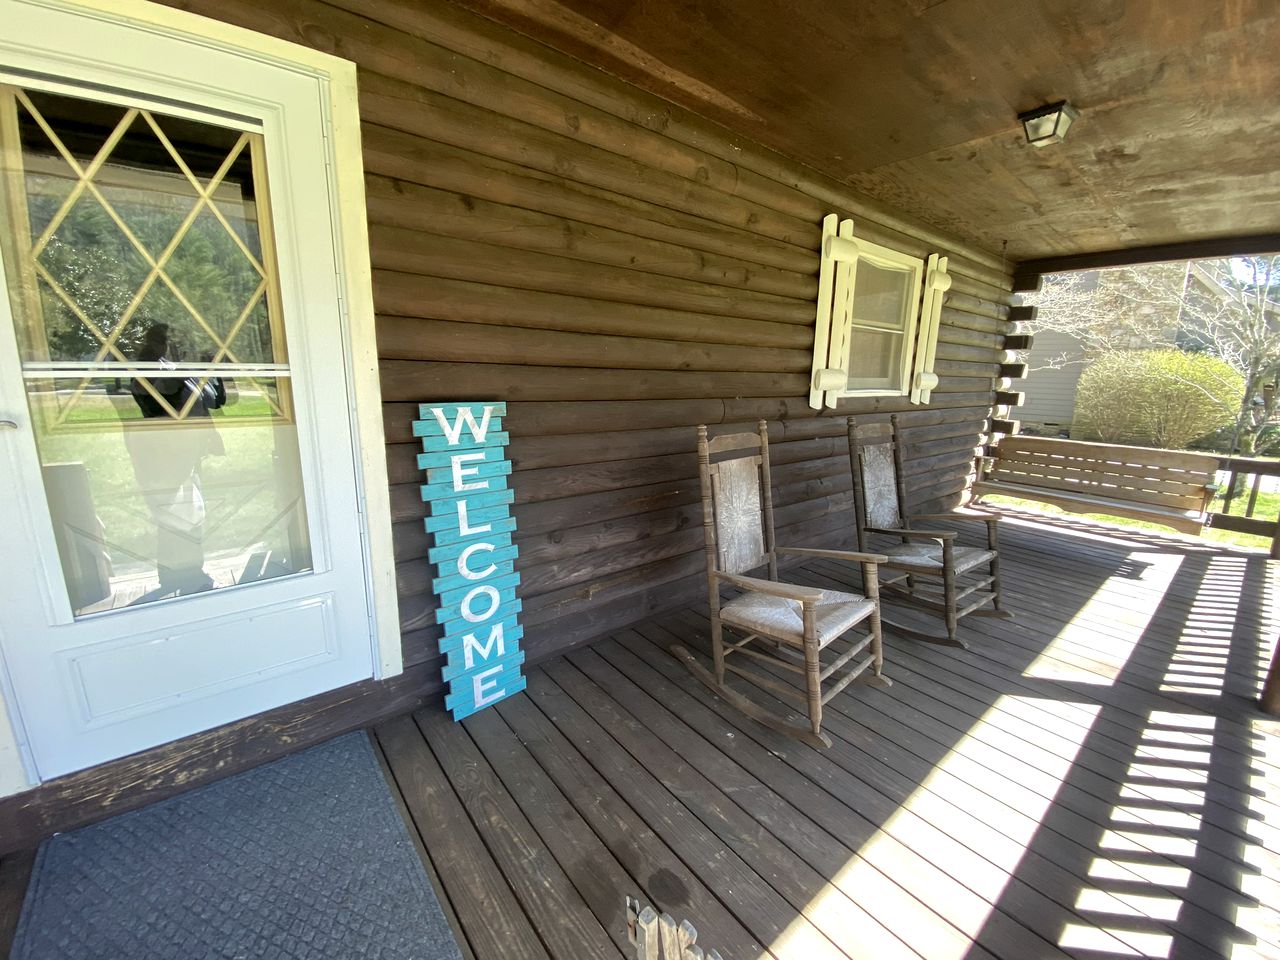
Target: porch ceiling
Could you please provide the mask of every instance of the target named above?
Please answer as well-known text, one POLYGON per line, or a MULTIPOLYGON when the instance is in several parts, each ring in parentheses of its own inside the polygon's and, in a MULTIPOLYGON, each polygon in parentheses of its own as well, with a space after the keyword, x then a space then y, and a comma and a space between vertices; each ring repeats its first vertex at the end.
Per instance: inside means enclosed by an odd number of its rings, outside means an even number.
POLYGON ((1280 233, 1280 112, 1271 100, 1280 83, 1280 7, 1271 0, 1242 0, 1229 4, 1171 4, 1150 0, 884 0, 844 5, 814 0, 457 0, 464 5, 635 83, 922 219, 999 252, 1005 240, 1011 261, 1195 240, 1280 233), (1064 97, 1082 113, 1067 142, 1040 151, 1025 144, 1016 113, 1064 97))

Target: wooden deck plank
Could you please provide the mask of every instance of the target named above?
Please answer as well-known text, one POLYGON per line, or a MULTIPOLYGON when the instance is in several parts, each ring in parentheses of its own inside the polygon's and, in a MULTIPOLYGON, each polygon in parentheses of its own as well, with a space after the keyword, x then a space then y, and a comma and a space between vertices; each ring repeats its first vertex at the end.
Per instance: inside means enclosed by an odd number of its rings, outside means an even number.
MULTIPOLYGON (((1104 931, 1140 950, 1149 937, 1171 933, 1160 921, 1161 909, 1181 896, 1182 890, 1150 883, 1142 871, 1152 868, 1130 853, 1093 850, 1098 830, 1090 822, 1079 820, 1079 837, 1062 826, 1063 810, 1048 798, 1020 789, 1017 778, 1002 778, 951 752, 943 768, 933 769, 931 762, 915 763, 892 743, 879 748, 892 769, 920 777, 929 786, 910 795, 910 807, 923 818, 963 841, 996 865, 1015 870, 1020 879, 1079 915, 1073 924, 1090 923, 1090 916, 1075 903, 1079 890, 1090 890, 1090 913, 1103 912, 1109 916, 1104 931), (1105 857, 1112 882, 1090 879, 1089 870, 1097 867, 1097 856, 1105 857), (1041 831, 1041 819, 1021 812, 1048 810, 1041 831), (1036 836, 1036 851, 1025 847, 1031 836, 1036 836), (987 829, 974 829, 974 820, 987 829)), ((1187 905, 1184 919, 1190 920, 1191 942, 1181 944, 1184 956, 1208 959, 1223 956, 1223 949, 1246 938, 1236 926, 1195 906, 1187 905)), ((848 727, 828 715, 824 725, 833 739, 853 737, 848 727)), ((1179 870, 1181 865, 1151 853, 1154 869, 1179 870)), ((900 726, 892 738, 899 744, 920 749, 900 726)), ((923 754, 936 759, 938 743, 923 748, 923 754)), ((878 730, 867 729, 867 739, 883 740, 878 730)), ((835 744, 833 756, 837 756, 843 744, 835 744)))
POLYGON ((445 888, 469 946, 478 958, 509 957, 524 960, 547 960, 548 956, 508 883, 486 849, 452 787, 412 719, 406 716, 385 723, 376 728, 376 735, 420 837, 445 888))
MULTIPOLYGON (((1113 784, 1124 783, 1141 795, 1143 779, 1130 776, 1129 766, 1121 767, 1116 762, 1123 744, 1114 738, 1078 724, 1075 717, 1063 718, 1054 708, 1057 704, 1042 697, 1020 698, 1016 694, 1007 701, 1007 710, 993 721, 994 726, 1047 749, 1056 756, 1069 760, 1068 748, 1058 745, 1057 732, 1068 732, 1077 737, 1088 729, 1090 749, 1078 755, 1076 783, 1083 785, 1086 781, 1099 787, 1089 791, 1103 800, 1115 794, 1100 781, 1085 775, 1099 771, 1113 784)), ((1129 726, 1130 762, 1137 770, 1183 772, 1182 780, 1207 783, 1207 813, 1219 812, 1225 821, 1258 819, 1249 808, 1242 782, 1251 778, 1251 768, 1244 758, 1227 768, 1188 758, 1175 760, 1153 755, 1153 748, 1144 744, 1142 726, 1129 726), (1218 795, 1229 799, 1231 803, 1218 803, 1218 795)), ((917 658, 908 646, 888 653, 893 677, 935 697, 956 700, 983 688, 952 672, 935 670, 932 663, 917 658)), ((1238 824, 1229 832, 1224 831, 1219 844, 1224 856, 1232 857, 1232 848, 1249 837, 1248 827, 1238 824)), ((997 693, 987 687, 993 702, 997 693)), ((1021 744, 1013 743, 1015 753, 1021 744)))
MULTIPOLYGON (((1019 719, 997 717, 990 723, 972 720, 1003 694, 999 688, 986 687, 956 674, 938 653, 929 662, 912 656, 924 653, 920 647, 907 640, 899 650, 891 639, 885 656, 893 664, 909 670, 913 661, 919 670, 907 675, 928 696, 911 701, 921 709, 928 705, 935 718, 950 711, 950 722, 956 731, 968 730, 973 736, 997 750, 1033 760, 1041 756, 1075 759, 1075 783, 1103 798, 1114 796, 1116 783, 1124 783, 1134 794, 1158 801, 1166 798, 1178 765, 1160 756, 1160 751, 1135 741, 1145 722, 1139 719, 1125 728, 1128 744, 1110 736, 1095 736, 1090 722, 1079 722, 1079 717, 1061 718, 1047 708, 1056 702, 1030 694, 1037 705, 1010 703, 1019 719), (1063 732, 1079 737, 1085 732, 1090 733, 1089 750, 1078 755, 1079 743, 1063 732), (958 697, 968 701, 969 712, 956 708, 958 697), (1165 771, 1163 779, 1154 775, 1165 771)), ((1233 814, 1249 820, 1259 816, 1250 806, 1258 801, 1240 790, 1241 770, 1229 775, 1232 782, 1224 783, 1225 772, 1214 778, 1185 761, 1186 773, 1181 779, 1195 784, 1206 779, 1211 786, 1204 799, 1211 809, 1220 807, 1228 820, 1233 814)), ((812 581, 818 585, 841 586, 839 581, 818 576, 812 581)), ((1244 826, 1239 828, 1240 836, 1247 836, 1244 826)), ((1056 767, 1058 762, 1051 760, 1045 766, 1056 767)))
MULTIPOLYGON (((1095 823, 1105 823, 1123 785, 1142 795, 1141 789, 1124 769, 1117 768, 1109 779, 1093 775, 1088 762, 1099 738, 1089 731, 1089 750, 1074 753, 1061 747, 1053 748, 1049 756, 1075 761, 1071 782, 1056 793, 1056 799, 1068 809, 1095 823)), ((973 729, 979 737, 987 726, 991 726, 1017 732, 1020 736, 1006 740, 1004 757, 1034 760, 1040 748, 1054 746, 1043 736, 1054 717, 1046 711, 1038 717, 1035 712, 1040 707, 1011 697, 1006 703, 1017 708, 998 713, 990 724, 980 721, 973 729)), ((895 651, 890 661, 895 685, 921 690, 935 715, 944 711, 946 700, 960 701, 965 695, 955 689, 957 683, 939 683, 912 668, 927 669, 928 665, 913 661, 908 651, 895 651)), ((1202 826, 1201 837, 1225 863, 1222 868, 1229 875, 1245 864, 1239 859, 1241 842, 1248 839, 1247 830, 1230 833, 1214 826, 1215 836, 1206 836, 1202 826)), ((1254 818, 1247 809, 1236 813, 1225 808, 1222 812, 1227 819, 1239 816, 1254 818)), ((919 699, 903 690, 899 695, 906 703, 920 703, 919 699)), ((1134 751, 1135 763, 1142 763, 1140 743, 1134 751)), ((1188 771, 1193 774, 1206 773, 1197 767, 1188 771)), ((1052 762, 1036 765, 1043 772, 1052 762)), ((1018 777, 1022 770, 1014 768, 1013 776, 1018 777)), ((1141 735, 1141 730, 1134 730, 1135 740, 1141 735)), ((998 763, 992 769, 999 771, 1002 766, 998 763)), ((1159 825, 1148 820, 1154 829, 1159 825)), ((1065 725, 1065 729, 1082 729, 1065 725)), ((1219 781, 1225 789, 1231 786, 1219 781)))
MULTIPOLYGON (((1139 948, 1148 934, 1172 932, 1159 921, 1162 905, 1181 896, 1181 888, 1150 882, 1142 871, 1148 866, 1179 869, 1182 862, 1161 854, 1158 843, 1150 840, 1144 856, 1118 850, 1109 853, 1119 886, 1113 890, 1089 877, 1088 868, 1094 860, 1100 826, 1109 822, 1122 781, 1113 783, 1111 802, 1099 801, 1090 807, 1091 818, 1072 809, 1070 799, 1084 794, 1061 775, 1073 758, 1061 757, 1056 770, 1037 768, 1023 760, 1038 748, 1031 742, 1012 743, 1007 751, 972 749, 976 741, 966 741, 963 754, 947 748, 966 736, 966 727, 951 728, 924 713, 960 715, 970 721, 984 712, 985 703, 973 714, 959 714, 945 697, 920 697, 896 674, 894 687, 887 691, 865 690, 865 701, 856 696, 835 698, 828 707, 859 725, 859 730, 828 717, 829 731, 846 739, 856 738, 864 750, 877 748, 890 769, 916 783, 928 782, 931 786, 912 795, 912 807, 952 833, 981 844, 984 856, 1003 855, 1018 864, 1018 874, 1041 891, 1062 890, 1068 907, 1081 887, 1093 888, 1092 910, 1143 914, 1147 899, 1128 892, 1144 887, 1152 904, 1145 909, 1146 920, 1111 921, 1108 929, 1123 940, 1125 931, 1133 928, 1142 937, 1130 944, 1139 948), (998 833, 979 834, 951 816, 942 800, 955 803, 998 833), (1048 810, 1035 852, 1025 850, 1026 839, 1039 829, 1042 821, 1022 811, 1048 810), (880 734, 886 718, 897 723, 892 741, 880 734), (940 751, 947 755, 943 767, 934 766, 940 751)), ((1229 885, 1214 891, 1202 891, 1204 903, 1217 905, 1217 915, 1198 904, 1186 904, 1188 929, 1202 950, 1183 944, 1186 956, 1217 957, 1242 938, 1240 929, 1230 922, 1236 904, 1229 885)), ((1228 866, 1225 871, 1238 885, 1240 865, 1228 866)), ((980 719, 967 730, 970 737, 988 725, 980 719)))
MULTIPOLYGON (((1212 569, 1213 558, 1194 555, 1182 558, 1180 569, 1171 572, 1169 582, 1153 589, 1137 578, 1109 579, 1094 587, 1073 570, 1069 576, 1051 579, 1035 575, 1030 565, 1041 557, 1016 550, 1002 551, 1016 568, 1008 583, 1018 598, 1019 608, 1053 623, 1074 609, 1071 622, 1089 626, 1075 637, 1081 651, 1105 658, 1117 641, 1128 650, 1136 633, 1145 632, 1148 643, 1130 651, 1122 664, 1152 671, 1145 678, 1163 681, 1171 654, 1191 644, 1216 672, 1246 685, 1257 681, 1256 663, 1242 663, 1239 650, 1232 651, 1232 635, 1210 634, 1204 621, 1211 616, 1229 615, 1232 632, 1240 637, 1261 633, 1270 619, 1267 612, 1238 605, 1240 592, 1267 588, 1263 558, 1250 558, 1237 583, 1223 582, 1224 573, 1212 569)), ((1257 659, 1265 656, 1259 641, 1257 659)))
POLYGON ((768 957, 768 952, 741 921, 707 888, 698 871, 688 868, 665 841, 639 817, 605 779, 590 766, 549 718, 544 715, 527 695, 519 695, 496 705, 499 713, 520 738, 563 794, 573 800, 574 806, 602 842, 634 878, 647 878, 642 885, 656 909, 698 918, 696 924, 705 943, 714 944, 726 956, 768 957))
POLYGON ((948 915, 960 926, 971 920, 976 903, 963 895, 943 899, 940 907, 926 905, 929 897, 951 881, 930 864, 876 831, 877 827, 844 802, 804 779, 795 777, 787 765, 762 744, 738 734, 718 711, 730 709, 713 697, 672 660, 651 657, 647 640, 626 631, 592 648, 599 656, 661 698, 691 727, 767 788, 764 792, 810 817, 817 826, 836 838, 829 850, 839 863, 828 879, 849 892, 856 891, 859 901, 870 912, 892 924, 895 934, 922 956, 992 956, 979 946, 967 947, 970 937, 947 920, 948 915), (876 864, 892 864, 895 872, 892 876, 876 864), (642 652, 639 657, 630 649, 633 644, 642 652))
POLYGON ((630 683, 588 651, 584 656, 546 665, 546 673, 648 770, 661 771, 660 781, 694 815, 846 955, 868 950, 903 952, 902 944, 861 909, 845 891, 835 887, 818 897, 828 880, 794 850, 811 839, 792 828, 792 820, 754 817, 735 802, 722 778, 734 778, 732 763, 717 763, 704 752, 701 757, 712 767, 707 769, 692 760, 690 746, 697 735, 681 724, 681 731, 669 731, 680 745, 678 751, 656 735, 665 718, 631 698, 631 705, 645 714, 643 720, 617 699, 630 683), (586 667, 605 674, 597 684, 579 665, 585 659, 586 667))
MULTIPOLYGON (((690 921, 729 960, 805 957, 893 960, 1026 960, 1044 957, 1280 958, 1280 805, 1273 787, 1280 751, 1261 751, 1259 737, 1278 730, 1245 700, 1265 665, 1252 647, 1277 628, 1268 596, 1275 573, 1237 552, 1147 533, 1106 540, 1085 522, 1046 528, 1018 522, 1003 528, 1006 595, 1020 616, 1012 621, 968 618, 961 627, 973 646, 965 651, 887 637, 886 671, 896 684, 884 691, 854 685, 828 704, 825 724, 834 746, 819 752, 749 720, 701 684, 665 650, 676 639, 702 657, 708 632, 705 609, 686 608, 647 621, 528 672, 529 690, 459 724, 422 712, 423 727, 381 729, 392 770, 418 798, 409 816, 438 818, 424 834, 429 858, 478 960, 510 957, 509 941, 476 930, 489 894, 541 936, 533 945, 557 960, 623 953, 621 896, 633 894, 690 921), (566 909, 606 945, 552 932, 539 918, 566 909), (1181 668, 1187 689, 1161 689, 1181 668), (542 876, 551 890, 532 890, 542 876)), ((838 563, 818 560, 787 574, 799 582, 838 587, 857 583, 857 573, 838 563)), ((759 704, 785 709, 773 690, 735 677, 734 686, 759 704)), ((794 685, 791 674, 774 669, 768 675, 794 685)))
POLYGON ((732 890, 741 922, 756 934, 778 960, 818 960, 845 956, 810 921, 800 916, 767 882, 678 802, 655 777, 623 752, 604 729, 542 672, 534 672, 529 678, 527 695, 653 830, 669 840, 674 852, 718 894, 732 890))
MULTIPOLYGON (((1221 761, 1208 783, 1207 800, 1201 804, 1197 791, 1188 788, 1186 799, 1199 806, 1199 828, 1193 832, 1196 852, 1194 866, 1199 889, 1198 898, 1185 904, 1183 918, 1190 935, 1221 948, 1240 935, 1229 924, 1241 902, 1248 907, 1249 899, 1236 893, 1243 877, 1258 872, 1258 861, 1275 868, 1276 856, 1242 839, 1258 829, 1258 800, 1247 788, 1250 769, 1243 759, 1223 773, 1221 761), (1220 826, 1235 828, 1234 836, 1220 826)), ((1162 776, 1176 761, 1153 758, 1151 749, 1137 742, 1143 731, 1141 725, 1128 731, 1131 767, 1116 765, 1114 751, 1096 751, 1097 737, 1089 735, 1088 750, 1082 751, 1073 768, 1072 780, 1055 793, 1058 815, 1080 796, 1076 783, 1115 803, 1126 802, 1125 823, 1116 825, 1112 843, 1118 835, 1129 848, 1116 856, 1138 860, 1141 865, 1167 863, 1168 859, 1150 852, 1150 847, 1169 846, 1170 831, 1154 822, 1167 807, 1168 795, 1152 801, 1146 824, 1130 822, 1144 819, 1129 801, 1118 801, 1122 790, 1127 795, 1158 794, 1162 776)), ((905 679, 927 688, 934 681, 921 678, 925 669, 937 674, 953 689, 933 689, 934 696, 916 701, 916 709, 929 708, 934 715, 945 714, 956 700, 956 683, 940 662, 954 653, 914 644, 903 644, 908 660, 918 656, 922 674, 907 673, 905 679)), ((1263 902, 1280 902, 1275 882, 1267 878, 1254 875, 1248 889, 1263 902)), ((948 742, 964 730, 981 733, 990 726, 961 715, 953 730, 940 736, 948 742)), ((1269 942, 1270 949, 1275 949, 1278 932, 1274 917, 1270 926, 1248 925, 1247 931, 1269 942)), ((1027 753, 1016 736, 1010 741, 992 744, 1005 749, 1001 756, 1019 756, 1027 753)), ((904 652, 889 646, 890 675, 901 675, 904 652)), ((1112 807, 1106 804, 1089 812, 1098 824, 1108 824, 1112 807)), ((1019 783, 1017 770, 1004 772, 1008 783, 1019 783)), ((1058 706, 1054 701, 1039 696, 1035 704, 1058 706)), ((975 703, 994 702, 978 694, 975 703)), ((1018 726, 1017 732, 1025 737, 1027 726, 1018 726)), ((1053 717, 1038 721, 1047 725, 1053 717)))
MULTIPOLYGON (((863 807, 873 811, 888 831, 994 906, 997 898, 1008 902, 1024 955, 1056 956, 1052 945, 1063 924, 1083 922, 1081 917, 1032 886, 1037 877, 1025 882, 1015 875, 1020 862, 1001 859, 993 848, 998 836, 980 820, 959 807, 947 804, 946 819, 938 827, 938 811, 931 811, 929 818, 915 812, 914 805, 904 803, 917 792, 915 783, 840 736, 848 730, 834 711, 824 718, 824 728, 833 739, 833 746, 820 753, 799 745, 787 749, 787 758, 799 771, 816 779, 834 792, 858 796, 863 807), (1037 945, 1026 937, 1030 935, 1042 938, 1037 945)), ((768 690, 743 681, 734 688, 767 709, 782 714, 799 724, 803 718, 768 690)), ((1123 944, 1115 937, 1101 931, 1098 939, 1107 949, 1123 951, 1123 944)), ((696 646, 690 630, 672 634, 672 638, 696 646)))
MULTIPOLYGON (((457 942, 463 960, 475 960, 475 956, 464 934, 448 892, 442 883, 418 832, 413 825, 412 816, 399 789, 391 789, 393 799, 408 829, 409 836, 426 872, 433 891, 457 942)), ((369 739, 385 779, 394 787, 395 779, 382 747, 371 729, 369 739)))
POLYGON ((963 908, 949 911, 948 919, 971 937, 983 936, 982 946, 998 956, 1056 957, 1064 954, 1011 916, 992 912, 993 901, 974 889, 972 871, 982 871, 982 862, 954 840, 921 822, 909 812, 898 818, 899 805, 883 793, 831 762, 826 756, 786 736, 760 726, 729 707, 704 688, 666 653, 666 644, 676 637, 652 623, 645 623, 636 632, 645 642, 619 637, 625 646, 682 684, 695 697, 714 708, 739 736, 750 737, 784 765, 769 782, 780 791, 801 780, 846 803, 851 813, 867 826, 850 830, 862 845, 860 851, 876 855, 875 865, 885 874, 898 879, 903 862, 930 875, 931 884, 916 894, 936 910, 963 903, 963 908), (912 833, 915 828, 928 836, 923 840, 912 833))
POLYGON ((595 833, 590 825, 542 768, 518 735, 495 709, 473 715, 465 721, 466 728, 539 837, 555 857, 599 922, 621 948, 627 952, 625 897, 630 896, 654 900, 641 878, 633 877, 595 833))
POLYGON ((37 850, 31 849, 5 855, 0 861, 0 956, 9 957, 37 850))
MULTIPOLYGON (((1253 708, 1221 710, 1219 699, 1188 695, 1171 702, 1160 698, 1168 695, 1155 693, 1164 675, 1151 675, 1142 670, 1100 668, 1089 665, 1089 682, 1077 683, 1076 692, 1081 700, 1103 703, 1112 709, 1107 712, 1122 711, 1128 723, 1147 723, 1152 712, 1188 713, 1214 719, 1214 734, 1192 733, 1188 737, 1224 750, 1233 750, 1250 759, 1256 759, 1252 730, 1239 719, 1257 715, 1253 708)), ((1046 658, 1078 670, 1082 664, 1073 640, 1063 639, 1060 625, 1071 620, 1073 607, 1065 603, 1050 623, 1026 615, 1012 622, 969 618, 962 624, 966 637, 991 641, 982 649, 960 654, 961 659, 983 670, 999 670, 1013 664, 1041 663, 1046 658), (993 656, 1002 649, 1004 656, 993 656)), ((1020 675, 1017 682, 1030 691, 1042 693, 1048 700, 1061 700, 1063 681, 1020 675)), ((827 577, 840 585, 857 585, 849 570, 834 564, 817 563, 810 566, 810 571, 827 577)), ((1157 642, 1147 638, 1148 633, 1159 638, 1159 630, 1148 630, 1140 636, 1130 635, 1125 642, 1135 648, 1157 642)), ((1275 628, 1269 624, 1259 626, 1255 636, 1265 636, 1275 628)), ((1176 652, 1166 655, 1165 663, 1176 656, 1176 652)), ((1120 740, 1128 740, 1128 734, 1121 732, 1120 740)))
POLYGON ((545 947, 552 956, 579 956, 597 958, 621 958, 627 940, 622 930, 615 929, 612 940, 514 802, 464 728, 437 711, 419 711, 414 718, 495 863, 512 888, 545 947))
MULTIPOLYGON (((1207 700, 1203 696, 1160 691, 1154 677, 1145 679, 1133 674, 1117 677, 1115 670, 1097 661, 1088 649, 1081 650, 1073 638, 1058 636, 1062 623, 1069 621, 1077 608, 1064 602, 1045 628, 1044 620, 1025 614, 1011 622, 970 617, 962 623, 969 638, 983 637, 991 642, 985 650, 971 651, 971 661, 981 663, 998 650, 1007 650, 1009 654, 1001 659, 1022 663, 1038 662, 1060 665, 1068 677, 1079 678, 1080 685, 1103 699, 1108 696, 1106 687, 1119 687, 1125 691, 1121 697, 1110 693, 1111 704, 1133 715, 1136 721, 1144 722, 1152 711, 1189 712, 1214 717, 1218 727, 1212 739, 1216 747, 1230 749, 1233 739, 1241 753, 1252 753, 1251 732, 1243 721, 1256 714, 1251 704, 1236 704, 1218 697, 1207 700)), ((835 564, 817 563, 810 567, 849 584, 850 572, 835 564)), ((1063 680, 1046 678, 1040 685, 1049 697, 1060 697, 1063 680)), ((1047 556, 1041 566, 1053 571, 1047 579, 1063 574, 1047 556)), ((1019 587, 1016 576, 1010 589, 1015 598, 1019 587)), ((1159 639, 1150 642, 1167 642, 1156 629, 1151 634, 1159 639)), ((1138 638, 1130 636, 1127 641, 1132 645, 1138 638)))

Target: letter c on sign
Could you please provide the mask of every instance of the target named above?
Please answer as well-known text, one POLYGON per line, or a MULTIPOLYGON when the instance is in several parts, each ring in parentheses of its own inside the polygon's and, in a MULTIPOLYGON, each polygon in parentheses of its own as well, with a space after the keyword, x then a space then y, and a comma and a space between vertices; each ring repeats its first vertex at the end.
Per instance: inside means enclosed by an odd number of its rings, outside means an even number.
POLYGON ((465 595, 460 605, 462 617, 469 622, 481 622, 488 619, 496 611, 500 604, 500 595, 498 589, 492 586, 482 585, 476 587, 465 595), (476 614, 472 607, 473 599, 481 594, 489 597, 490 604, 487 610, 480 614, 476 614))
POLYGON ((472 543, 462 551, 457 561, 457 572, 466 579, 473 580, 482 579, 492 574, 498 568, 492 563, 482 571, 475 571, 468 566, 468 562, 473 554, 482 551, 492 553, 496 548, 494 544, 486 542, 472 543))

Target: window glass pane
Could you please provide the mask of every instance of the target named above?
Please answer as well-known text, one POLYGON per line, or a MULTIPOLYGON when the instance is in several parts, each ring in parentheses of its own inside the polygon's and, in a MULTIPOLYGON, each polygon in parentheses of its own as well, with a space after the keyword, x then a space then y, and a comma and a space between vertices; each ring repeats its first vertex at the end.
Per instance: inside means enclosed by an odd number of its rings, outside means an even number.
POLYGON ((885 267, 871 262, 864 257, 857 260, 854 292, 853 315, 857 322, 890 329, 904 329, 912 274, 909 270, 885 267))
POLYGON ((257 136, 202 123, 37 91, 21 91, 16 106, 33 278, 39 296, 43 329, 25 342, 25 359, 62 361, 134 358, 150 325, 168 323, 174 342, 183 341, 183 360, 229 360, 233 362, 286 362, 281 338, 273 338, 265 302, 266 284, 253 167, 257 136))
POLYGON ((855 326, 851 332, 847 371, 849 389, 876 387, 897 388, 901 367, 901 353, 904 336, 900 334, 864 329, 855 326))
POLYGON ((272 578, 311 569, 295 425, 272 410, 287 381, 269 383, 271 400, 261 384, 206 380, 200 397, 183 420, 167 415, 149 390, 181 410, 198 379, 153 378, 96 378, 85 384, 73 379, 27 380, 45 485, 63 569, 77 615, 272 578))
POLYGON ((23 374, 56 542, 76 616, 311 571, 312 563, 284 329, 279 312, 259 135, 78 98, 0 86, 0 109, 7 111, 0 176, 11 200, 0 228, 10 297, 23 355, 23 374))

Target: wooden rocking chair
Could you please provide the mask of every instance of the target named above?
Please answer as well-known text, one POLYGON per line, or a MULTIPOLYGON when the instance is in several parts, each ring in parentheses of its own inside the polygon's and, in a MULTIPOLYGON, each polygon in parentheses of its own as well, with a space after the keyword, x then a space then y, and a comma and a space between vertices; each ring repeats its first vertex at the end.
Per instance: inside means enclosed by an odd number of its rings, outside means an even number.
POLYGON ((883 661, 876 567, 885 557, 849 551, 775 547, 767 424, 760 420, 758 434, 739 433, 708 440, 706 426, 698 426, 698 451, 704 524, 714 676, 681 647, 671 649, 706 684, 750 717, 814 746, 830 746, 831 741, 821 730, 823 705, 857 678, 882 687, 891 685, 881 672, 883 661), (777 582, 777 557, 781 555, 825 557, 860 562, 866 596, 777 582), (807 709, 810 729, 806 731, 763 708, 726 686, 725 671, 734 672, 807 709), (739 655, 770 663, 803 676, 805 693, 777 678, 727 661, 739 655), (735 586, 745 592, 724 603, 720 598, 721 585, 735 586), (713 455, 748 450, 750 455, 711 462, 713 455), (724 628, 743 634, 745 639, 725 643, 724 628), (858 624, 866 625, 865 635, 841 639, 858 624), (743 575, 767 565, 768 580, 743 575))
POLYGON ((968 646, 957 637, 958 622, 967 615, 1008 618, 1013 615, 1001 606, 997 516, 976 511, 910 515, 904 514, 905 491, 901 440, 897 417, 891 417, 891 424, 858 425, 852 417, 848 418, 849 455, 853 478, 858 549, 866 550, 871 533, 899 539, 899 543, 882 550, 887 556, 886 569, 897 574, 880 582, 886 597, 940 616, 945 624, 945 636, 910 627, 891 615, 885 618, 885 626, 913 639, 959 647, 968 646), (954 520, 981 521, 987 526, 987 548, 955 545, 955 531, 918 528, 916 523, 954 520))

